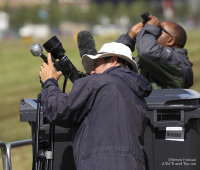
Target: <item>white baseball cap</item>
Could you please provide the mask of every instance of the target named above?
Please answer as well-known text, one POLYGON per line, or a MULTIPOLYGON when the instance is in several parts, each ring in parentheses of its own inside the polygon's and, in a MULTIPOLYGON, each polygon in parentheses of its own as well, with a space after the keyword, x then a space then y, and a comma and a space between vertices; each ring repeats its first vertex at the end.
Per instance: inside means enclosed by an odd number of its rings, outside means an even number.
POLYGON ((137 73, 138 73, 137 65, 135 61, 132 58, 132 53, 130 49, 130 48, 125 45, 121 43, 113 42, 109 43, 107 43, 103 45, 99 52, 95 55, 92 55, 84 54, 82 58, 82 64, 87 73, 90 73, 93 69, 94 71, 94 59, 106 57, 111 56, 115 56, 123 59, 127 61, 131 64, 132 68, 130 69, 132 70, 137 73))

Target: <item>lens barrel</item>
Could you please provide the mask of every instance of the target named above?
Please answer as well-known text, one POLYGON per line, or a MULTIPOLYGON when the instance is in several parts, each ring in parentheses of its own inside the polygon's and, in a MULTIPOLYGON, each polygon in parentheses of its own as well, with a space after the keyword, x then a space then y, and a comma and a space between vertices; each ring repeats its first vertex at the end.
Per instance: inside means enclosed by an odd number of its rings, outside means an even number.
POLYGON ((47 41, 47 42, 43 44, 43 46, 48 53, 52 53, 50 54, 56 59, 62 59, 62 56, 63 58, 65 52, 66 52, 62 46, 62 44, 56 36, 53 37, 47 41))

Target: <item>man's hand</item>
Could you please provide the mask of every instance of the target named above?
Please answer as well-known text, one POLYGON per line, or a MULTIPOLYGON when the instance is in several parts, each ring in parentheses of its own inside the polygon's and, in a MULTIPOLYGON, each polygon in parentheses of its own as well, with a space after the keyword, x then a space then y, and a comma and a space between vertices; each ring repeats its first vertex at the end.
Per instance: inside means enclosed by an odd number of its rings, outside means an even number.
POLYGON ((161 24, 157 17, 150 15, 149 16, 150 20, 147 22, 148 24, 157 26, 157 27, 161 28, 161 24))
POLYGON ((133 39, 136 38, 136 37, 144 25, 144 24, 143 20, 142 22, 140 22, 132 27, 128 33, 128 35, 131 36, 129 37, 133 39))
POLYGON ((60 71, 57 72, 54 67, 52 61, 51 55, 52 54, 48 53, 48 63, 47 65, 44 61, 40 67, 39 76, 40 74, 41 80, 43 83, 48 79, 51 78, 55 78, 53 79, 58 80, 62 74, 62 72, 60 71))

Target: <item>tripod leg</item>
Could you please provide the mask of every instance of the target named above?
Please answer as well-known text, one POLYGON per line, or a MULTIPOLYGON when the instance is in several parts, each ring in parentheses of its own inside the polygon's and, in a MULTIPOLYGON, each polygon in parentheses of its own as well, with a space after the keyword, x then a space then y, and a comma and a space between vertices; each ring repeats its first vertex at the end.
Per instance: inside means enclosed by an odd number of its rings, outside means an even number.
POLYGON ((41 95, 40 93, 38 94, 37 103, 38 103, 37 106, 36 122, 35 138, 34 146, 33 149, 34 147, 33 151, 34 149, 33 163, 32 170, 40 170, 40 162, 37 158, 39 151, 39 140, 40 124, 40 117, 41 101, 41 95))
POLYGON ((45 170, 49 170, 49 161, 50 160, 46 159, 45 170))
POLYGON ((52 159, 50 159, 50 170, 53 170, 53 162, 54 148, 54 139, 55 129, 55 125, 52 125, 51 123, 51 129, 50 140, 51 144, 50 145, 52 153, 52 159))
POLYGON ((45 164, 46 168, 45 166, 45 170, 53 170, 53 160, 54 144, 54 137, 55 129, 55 125, 51 124, 49 126, 49 139, 50 145, 48 150, 46 152, 45 150, 45 155, 46 159, 45 164))
POLYGON ((37 167, 36 166, 37 170, 40 170, 41 162, 39 161, 38 160, 37 167))

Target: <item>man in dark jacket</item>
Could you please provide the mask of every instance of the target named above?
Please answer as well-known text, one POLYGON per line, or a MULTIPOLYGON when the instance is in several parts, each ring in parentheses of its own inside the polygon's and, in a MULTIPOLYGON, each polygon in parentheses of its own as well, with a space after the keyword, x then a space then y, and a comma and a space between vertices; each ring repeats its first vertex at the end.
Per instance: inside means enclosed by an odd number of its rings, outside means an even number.
POLYGON ((147 118, 147 106, 144 99, 151 93, 151 86, 147 80, 141 75, 136 73, 137 69, 136 63, 132 59, 132 54, 130 49, 126 46, 120 43, 113 42, 105 44, 95 56, 91 55, 84 55, 82 58, 82 64, 86 71, 92 74, 80 79, 76 80, 70 93, 66 94, 61 92, 58 86, 57 81, 62 73, 56 72, 52 64, 51 57, 48 53, 48 65, 44 62, 40 68, 40 77, 43 82, 43 88, 41 93, 42 101, 42 106, 45 113, 50 122, 61 127, 68 127, 72 128, 73 134, 73 149, 76 167, 79 170, 145 170, 143 150, 143 134, 145 129, 147 118))
POLYGON ((123 35, 116 41, 126 45, 133 51, 136 42, 136 47, 138 51, 138 56, 135 60, 137 61, 140 73, 149 80, 152 85, 153 89, 183 88, 190 88, 193 84, 193 77, 192 64, 189 60, 187 56, 187 51, 184 47, 186 42, 186 33, 184 29, 179 25, 173 22, 166 21, 161 23, 159 21, 155 16, 149 15, 150 20, 147 23, 141 22, 132 27, 129 33, 123 35))

